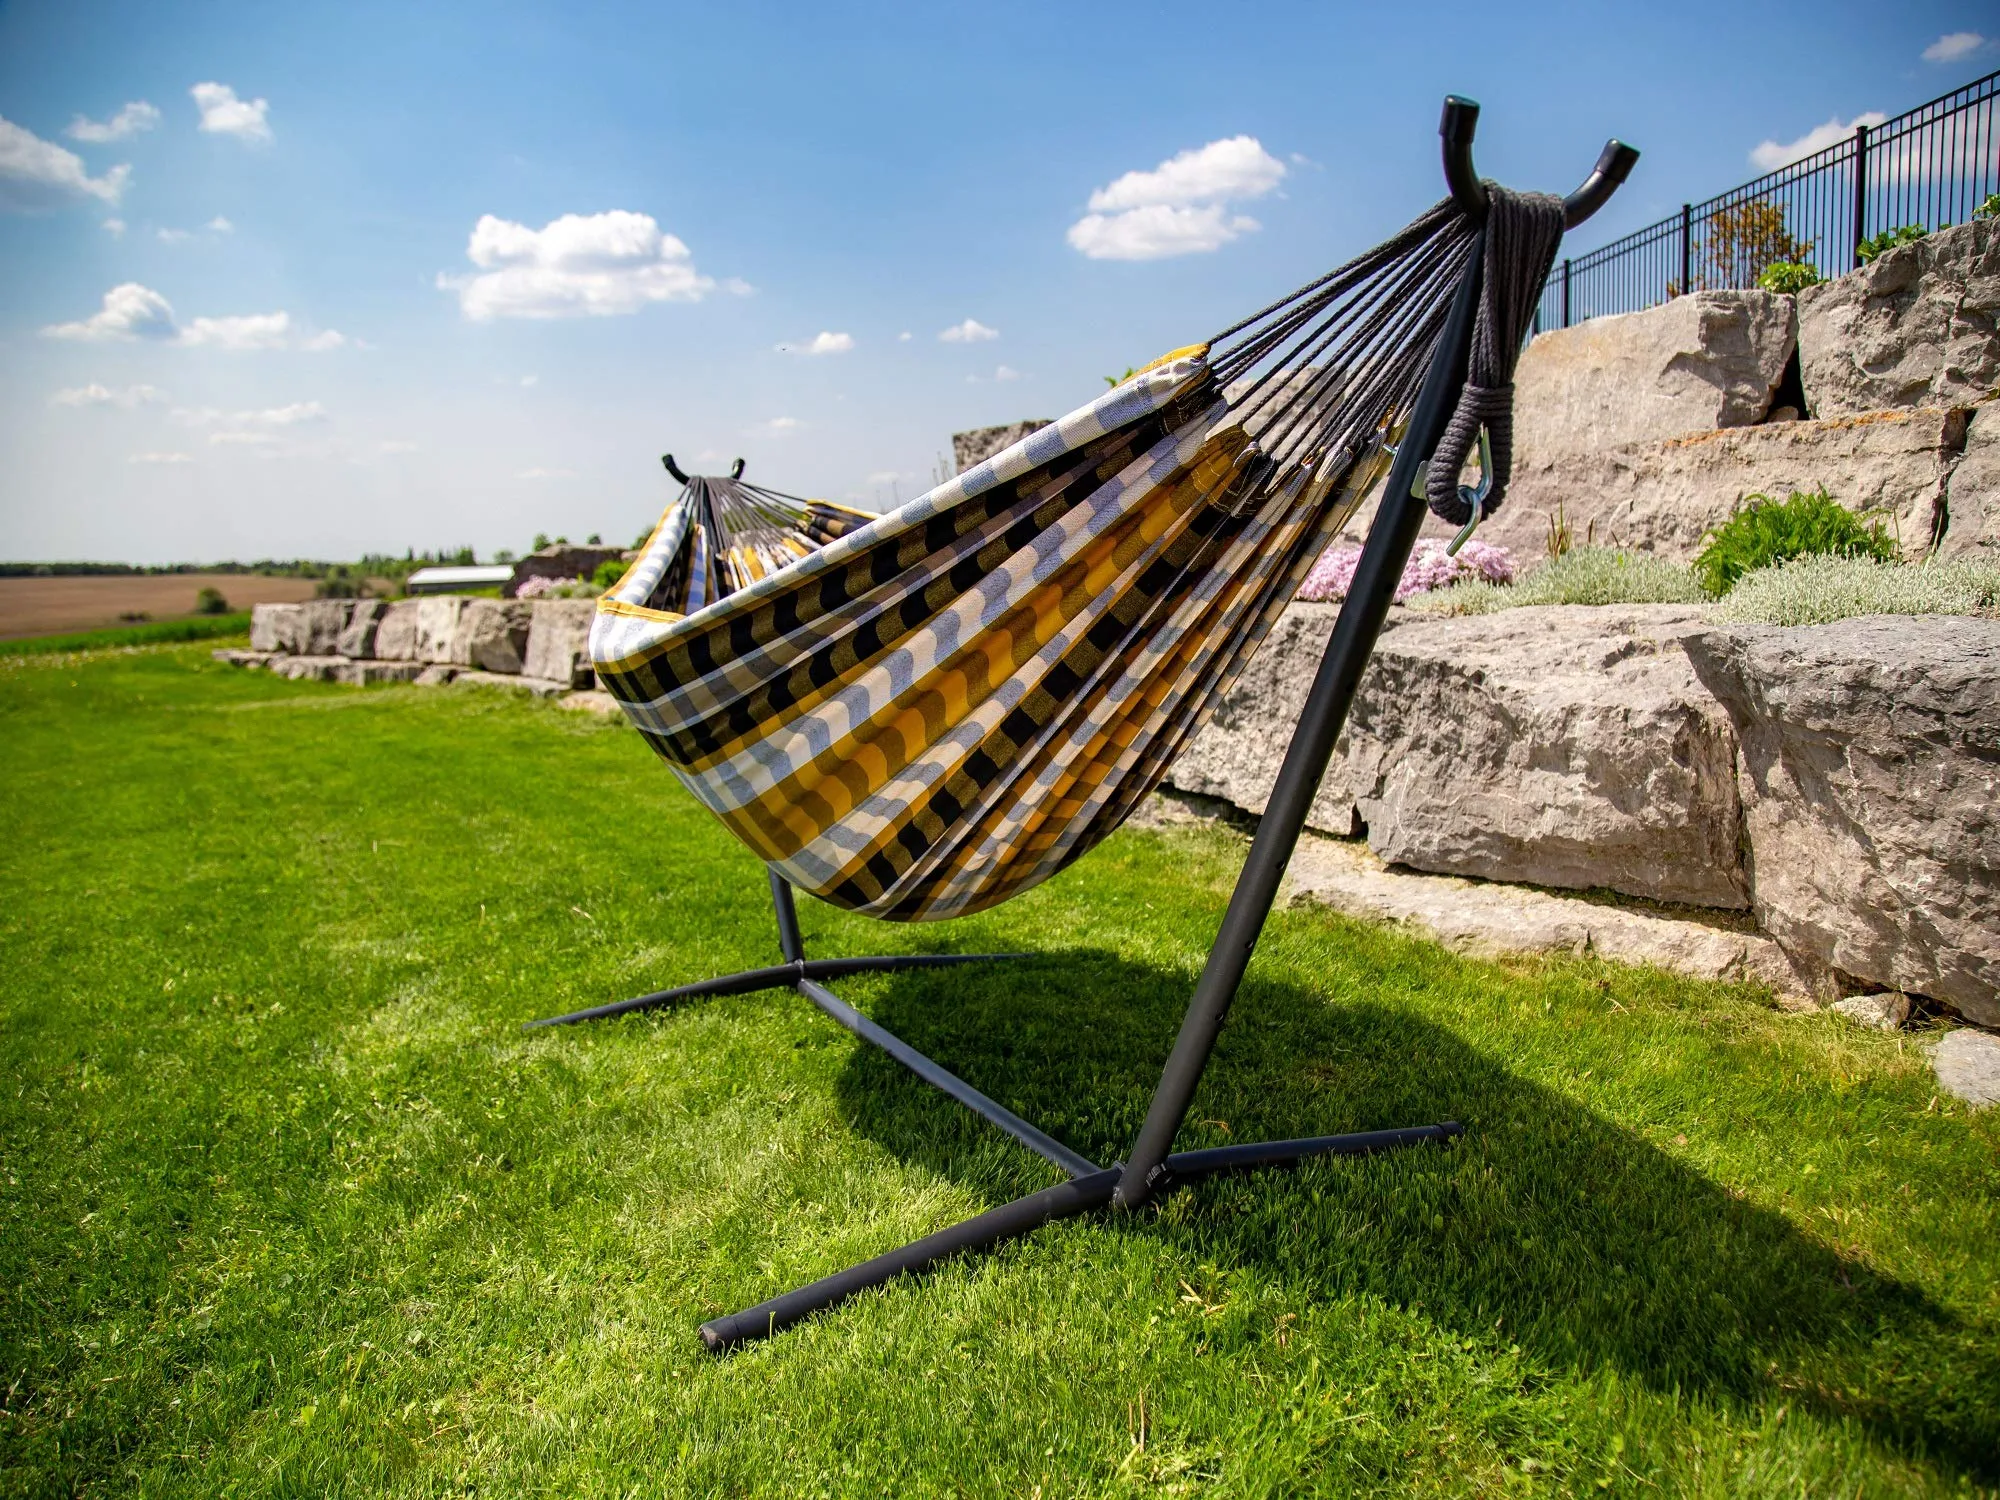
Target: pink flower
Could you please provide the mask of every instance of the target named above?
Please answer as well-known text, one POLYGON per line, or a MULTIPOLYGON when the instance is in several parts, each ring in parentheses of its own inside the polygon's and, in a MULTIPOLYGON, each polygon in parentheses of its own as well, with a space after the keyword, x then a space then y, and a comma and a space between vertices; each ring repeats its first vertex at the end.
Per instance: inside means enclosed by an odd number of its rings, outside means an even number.
MULTIPOLYGON (((1512 557, 1505 548, 1476 540, 1468 541, 1455 557, 1446 555, 1444 543, 1428 539, 1418 541, 1393 598, 1400 603, 1416 595, 1474 579, 1499 584, 1512 582, 1515 570, 1512 557)), ((1300 587, 1297 598, 1310 601, 1328 601, 1345 599, 1362 552, 1350 544, 1335 544, 1321 555, 1300 587)))

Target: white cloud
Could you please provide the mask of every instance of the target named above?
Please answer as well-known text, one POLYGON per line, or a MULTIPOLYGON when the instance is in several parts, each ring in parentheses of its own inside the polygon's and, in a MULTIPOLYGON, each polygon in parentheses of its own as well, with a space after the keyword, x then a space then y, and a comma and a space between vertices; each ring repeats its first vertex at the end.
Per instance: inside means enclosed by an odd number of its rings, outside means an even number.
POLYGON ((437 277, 440 288, 457 292, 464 315, 477 322, 502 317, 544 319, 572 316, 629 314, 653 302, 699 300, 715 288, 714 280, 695 271, 688 247, 676 236, 663 233, 652 216, 628 211, 613 211, 594 215, 564 215, 538 230, 490 215, 481 216, 470 236, 466 254, 481 274, 437 277))
POLYGON ((192 455, 185 452, 142 452, 129 455, 127 460, 129 464, 163 465, 178 465, 192 462, 192 455))
POLYGON ((120 237, 125 233, 127 226, 123 219, 115 217, 111 217, 103 221, 102 228, 115 237, 120 237))
POLYGON ((213 445, 259 446, 274 444, 277 440, 275 434, 260 431, 231 429, 211 433, 206 441, 213 445))
POLYGON ((205 227, 211 232, 218 234, 226 234, 233 233, 235 227, 231 221, 224 216, 218 215, 209 221, 205 227))
POLYGON ((179 342, 190 347, 211 347, 235 352, 283 349, 291 342, 291 319, 286 311, 272 313, 192 319, 180 335, 179 342))
POLYGON ((722 284, 725 289, 733 295, 748 297, 754 295, 755 289, 751 284, 739 277, 729 277, 722 284))
POLYGON ((800 419, 790 416, 780 416, 768 420, 753 431, 772 436, 781 435, 799 429, 802 425, 800 419))
POLYGON ((1110 213, 1152 206, 1175 206, 1254 199, 1272 190, 1286 176, 1286 166, 1266 152, 1257 138, 1242 134, 1179 153, 1151 171, 1131 171, 1091 195, 1088 206, 1093 213, 1110 213))
POLYGON ((240 98, 231 86, 213 82, 205 82, 194 85, 190 93, 200 112, 199 129, 204 132, 231 135, 247 141, 265 142, 273 138, 267 119, 268 101, 262 98, 247 101, 240 98))
POLYGON ((821 331, 812 339, 803 343, 777 345, 778 352, 793 353, 811 356, 849 352, 856 346, 852 336, 845 332, 821 331))
POLYGON ((1844 123, 1835 117, 1788 144, 1766 139, 1750 151, 1748 160, 1761 171, 1772 172, 1803 159, 1853 135, 1857 125, 1865 125, 1871 128, 1883 123, 1887 117, 1879 111, 1866 111, 1844 123))
POLYGON ((156 403, 164 399, 163 393, 151 385, 139 384, 115 390, 94 382, 84 386, 59 390, 51 398, 51 404, 76 407, 89 406, 115 406, 127 408, 156 403))
POLYGON ((100 122, 91 120, 80 114, 76 115, 65 133, 75 140, 94 144, 113 142, 155 128, 161 119, 161 112, 147 101, 129 101, 110 119, 100 122))
POLYGON ((170 303, 160 293, 137 283, 124 283, 107 291, 98 312, 83 320, 43 328, 44 336, 83 341, 146 340, 235 351, 268 350, 294 348, 316 351, 346 346, 349 341, 335 330, 325 330, 307 337, 295 338, 290 315, 284 311, 262 314, 193 319, 184 326, 178 324, 170 303))
POLYGON ((1938 64, 1956 61, 1978 51, 1987 41, 1979 32, 1963 31, 1943 35, 1923 50, 1921 54, 1924 61, 1938 64))
POLYGON ((89 176, 81 159, 67 149, 38 137, 22 127, 0 117, 0 208, 23 212, 41 211, 92 198, 115 205, 128 181, 131 169, 126 165, 113 166, 100 177, 89 176))
POLYGON ((868 474, 866 482, 872 485, 880 485, 893 483, 899 481, 902 476, 899 471, 878 471, 868 474))
POLYGON ((973 318, 968 318, 961 323, 943 330, 937 335, 940 341, 950 343, 969 343, 995 340, 1001 336, 997 330, 982 324, 973 318))
POLYGON ((518 384, 524 389, 535 387, 539 381, 539 375, 530 373, 521 377, 518 384))
POLYGON ((1066 237, 1072 246, 1092 259, 1146 260, 1211 251, 1261 226, 1255 219, 1229 210, 1229 204, 1258 198, 1274 190, 1287 174, 1287 166, 1267 152, 1256 138, 1241 134, 1182 152, 1149 171, 1131 171, 1091 194, 1086 215, 1070 226, 1066 237))
POLYGON ((994 376, 995 381, 1006 382, 1020 379, 1020 372, 1002 363, 996 369, 994 376))
POLYGON ((144 339, 165 341, 175 338, 178 332, 171 306, 161 294, 137 283, 123 283, 104 294, 100 311, 81 321, 47 327, 41 331, 49 337, 91 341, 144 339))
POLYGON ((157 237, 162 243, 173 244, 184 242, 192 237, 191 232, 184 230, 172 228, 162 228, 156 231, 157 237))
POLYGON ((378 452, 387 455, 402 455, 420 451, 420 444, 411 440, 384 440, 378 444, 378 452))
POLYGON ((533 481, 537 480, 560 479, 575 477, 575 471, 565 468, 532 467, 519 472, 516 479, 533 481))
POLYGON ((897 337, 898 342, 908 342, 912 340, 913 336, 911 332, 906 330, 899 333, 897 337))
POLYGON ((1254 232, 1261 227, 1256 219, 1230 212, 1222 205, 1195 207, 1151 205, 1112 215, 1089 214, 1071 226, 1066 237, 1072 246, 1091 259, 1141 261, 1212 251, 1246 233, 1254 232))
MULTIPOLYGON (((266 431, 287 428, 324 421, 327 414, 322 404, 315 400, 266 409, 225 412, 215 408, 177 409, 171 414, 178 420, 192 426, 216 425, 233 429, 266 431)), ((224 441, 240 441, 234 438, 220 438, 224 441)))

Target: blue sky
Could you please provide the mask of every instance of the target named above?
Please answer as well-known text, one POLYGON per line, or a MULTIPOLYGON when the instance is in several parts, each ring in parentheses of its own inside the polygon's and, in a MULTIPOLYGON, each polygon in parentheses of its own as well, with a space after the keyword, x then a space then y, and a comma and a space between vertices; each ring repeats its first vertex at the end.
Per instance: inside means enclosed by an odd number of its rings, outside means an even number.
POLYGON ((881 506, 924 489, 953 429, 1064 412, 1102 390, 1102 377, 1212 332, 1389 233, 1441 194, 1434 124, 1448 90, 1482 101, 1481 171, 1516 186, 1568 190, 1612 133, 1645 151, 1628 189, 1571 243, 1576 252, 1754 174, 1753 155, 1871 111, 1896 113, 1996 67, 2000 21, 1984 4, 1830 4, 1777 22, 1768 7, 1437 4, 983 6, 511 4, 149 5, 71 1, 0 6, 0 558, 166 560, 524 546, 535 532, 634 537, 668 498, 658 453, 713 470, 740 454, 772 486, 881 506))

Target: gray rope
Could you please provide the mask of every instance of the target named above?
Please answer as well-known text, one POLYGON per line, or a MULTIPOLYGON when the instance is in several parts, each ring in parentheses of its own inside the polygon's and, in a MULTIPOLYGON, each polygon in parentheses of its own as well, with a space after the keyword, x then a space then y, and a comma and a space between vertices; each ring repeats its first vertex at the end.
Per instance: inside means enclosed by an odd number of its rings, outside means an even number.
POLYGON ((1482 508, 1482 519, 1497 510, 1505 495, 1512 468, 1513 370, 1564 230, 1564 200, 1548 194, 1514 193, 1488 180, 1484 185, 1489 199, 1481 297, 1471 345, 1466 382, 1427 471, 1426 494, 1431 511, 1450 525, 1464 525, 1473 507, 1459 492, 1459 476, 1475 449, 1480 428, 1487 429, 1493 464, 1490 492, 1482 508))

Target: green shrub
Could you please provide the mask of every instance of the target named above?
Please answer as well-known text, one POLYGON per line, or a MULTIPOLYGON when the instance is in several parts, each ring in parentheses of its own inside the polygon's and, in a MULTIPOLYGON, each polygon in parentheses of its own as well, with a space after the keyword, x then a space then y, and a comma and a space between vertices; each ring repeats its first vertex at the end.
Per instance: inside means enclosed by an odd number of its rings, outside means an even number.
POLYGON ((1757 278, 1757 287, 1770 292, 1785 294, 1795 294, 1824 280, 1813 263, 1802 261, 1781 261, 1767 265, 1757 278))
POLYGON ((220 590, 212 586, 205 586, 198 591, 195 609, 196 615, 225 615, 231 613, 231 606, 220 590))
POLYGON ((1706 596, 1688 568, 1645 554, 1589 545, 1573 547, 1509 586, 1481 582, 1463 583, 1423 597, 1411 607, 1426 613, 1453 615, 1482 614, 1515 607, 1558 604, 1700 603, 1706 596))
POLYGON ((1783 503, 1757 493, 1747 497, 1747 503, 1731 519, 1708 534, 1707 544, 1694 560, 1693 572, 1711 598, 1721 598, 1743 575, 1786 559, 1811 555, 1861 556, 1886 560, 1896 557, 1897 545, 1879 520, 1868 524, 1836 502, 1823 488, 1809 493, 1794 491, 1783 503))
POLYGON ((1717 611, 1726 620, 1789 626, 1820 624, 1860 615, 1972 614, 1993 611, 2000 603, 2000 564, 1971 560, 1934 560, 1919 564, 1901 564, 1868 557, 1815 555, 1796 558, 1746 574, 1717 611))
POLYGON ((590 578, 591 584, 599 590, 608 590, 613 587, 622 579, 630 564, 619 558, 610 558, 599 563, 590 578))
POLYGON ((1988 195, 1974 211, 1973 218, 1978 219, 1986 219, 2000 217, 2000 191, 1988 195))
POLYGON ((1856 255, 1865 265, 1890 250, 1909 243, 1913 243, 1927 236, 1928 230, 1922 225, 1906 225, 1884 231, 1873 237, 1860 241, 1856 248, 1856 255))

